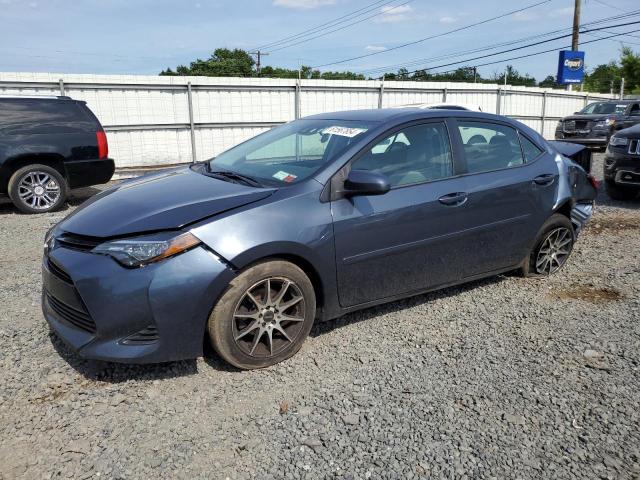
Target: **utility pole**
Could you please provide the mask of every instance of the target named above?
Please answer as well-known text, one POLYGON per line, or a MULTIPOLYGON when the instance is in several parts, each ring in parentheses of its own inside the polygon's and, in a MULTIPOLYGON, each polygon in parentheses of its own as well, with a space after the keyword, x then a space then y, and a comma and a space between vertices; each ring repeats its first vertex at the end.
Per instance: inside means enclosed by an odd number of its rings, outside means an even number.
POLYGON ((620 100, 624 100, 624 91, 625 81, 624 77, 621 78, 620 95, 620 100))
POLYGON ((257 75, 260 76, 261 72, 261 57, 269 55, 269 53, 263 52, 259 50, 252 52, 247 52, 251 55, 255 55, 256 57, 256 67, 257 75))
MULTIPOLYGON (((572 50, 574 51, 578 50, 579 44, 579 31, 580 27, 581 5, 581 0, 575 0, 574 7, 573 25, 572 36, 572 50)), ((567 84, 567 90, 570 91, 572 90, 572 84, 567 84)))
POLYGON ((477 75, 477 67, 474 66, 473 69, 474 79, 474 83, 476 83, 477 75))

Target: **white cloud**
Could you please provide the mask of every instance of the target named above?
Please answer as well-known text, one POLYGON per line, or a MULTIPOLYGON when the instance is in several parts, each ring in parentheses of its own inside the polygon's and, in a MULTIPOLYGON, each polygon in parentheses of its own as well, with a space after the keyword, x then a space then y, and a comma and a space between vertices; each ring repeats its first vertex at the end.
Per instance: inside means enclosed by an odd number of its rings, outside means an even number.
POLYGON ((552 10, 548 13, 549 17, 556 18, 573 16, 573 7, 563 7, 565 8, 561 8, 552 10))
POLYGON ((336 3, 336 0, 273 0, 273 5, 288 8, 305 10, 308 9, 312 9, 323 6, 328 5, 332 5, 336 3))
POLYGON ((522 12, 518 12, 513 15, 513 19, 514 21, 523 22, 527 22, 532 21, 538 19, 538 15, 534 14, 535 13, 520 11, 522 12))
POLYGON ((396 7, 390 6, 385 6, 380 9, 381 13, 376 19, 379 23, 392 23, 404 21, 410 18, 409 14, 413 12, 412 6, 405 5, 401 5, 396 7))
POLYGON ((383 51, 387 50, 387 47, 383 46, 371 45, 367 45, 365 48, 365 50, 375 52, 383 51))
POLYGON ((441 23, 448 24, 457 22, 457 18, 450 16, 444 16, 439 19, 440 24, 441 23))

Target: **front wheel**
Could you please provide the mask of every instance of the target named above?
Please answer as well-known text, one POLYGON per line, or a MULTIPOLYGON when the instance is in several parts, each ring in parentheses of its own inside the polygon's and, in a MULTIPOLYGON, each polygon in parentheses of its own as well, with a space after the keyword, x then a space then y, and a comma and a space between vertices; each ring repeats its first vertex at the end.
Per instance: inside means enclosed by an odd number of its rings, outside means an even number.
POLYGON ((17 208, 24 213, 43 213, 53 211, 61 207, 66 200, 67 186, 65 179, 59 172, 50 166, 38 164, 32 164, 18 169, 10 178, 8 188, 9 197, 17 208))
POLYGON ((315 318, 316 300, 313 285, 305 273, 294 264, 280 260, 272 260, 259 263, 247 269, 235 278, 213 309, 208 322, 208 331, 211 342, 216 351, 224 360, 241 369, 252 369, 270 366, 289 358, 299 350, 310 331, 315 318))
POLYGON ((557 272, 564 266, 572 251, 575 240, 575 235, 572 223, 568 218, 560 214, 554 214, 544 224, 533 248, 528 257, 523 263, 522 272, 525 276, 548 276, 557 272))

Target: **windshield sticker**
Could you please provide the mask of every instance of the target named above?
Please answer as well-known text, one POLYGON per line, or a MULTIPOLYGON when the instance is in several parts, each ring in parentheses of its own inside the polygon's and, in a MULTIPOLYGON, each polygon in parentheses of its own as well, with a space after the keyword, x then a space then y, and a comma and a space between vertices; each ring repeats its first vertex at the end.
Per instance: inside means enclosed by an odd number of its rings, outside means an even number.
POLYGON ((368 129, 362 128, 353 128, 337 126, 333 126, 327 128, 322 131, 322 134, 326 134, 342 136, 351 138, 361 133, 366 131, 368 129))
POLYGON ((273 177, 284 182, 289 183, 293 182, 297 177, 296 175, 290 174, 284 171, 279 171, 274 174, 273 173, 273 177))

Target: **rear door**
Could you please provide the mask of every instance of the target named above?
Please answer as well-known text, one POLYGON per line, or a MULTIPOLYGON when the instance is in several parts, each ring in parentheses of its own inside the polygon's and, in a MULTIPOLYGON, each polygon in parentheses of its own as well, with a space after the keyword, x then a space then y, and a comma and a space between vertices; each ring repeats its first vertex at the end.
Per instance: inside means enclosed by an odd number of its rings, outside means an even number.
POLYGON ((466 181, 459 173, 450 139, 448 123, 441 120, 413 124, 395 129, 377 140, 356 157, 346 169, 374 170, 383 173, 389 178, 391 189, 387 194, 376 196, 357 196, 332 200, 332 208, 340 304, 346 307, 421 290, 456 281, 463 275, 459 254, 469 246, 460 242, 469 219, 464 192, 466 181))
POLYGON ((467 212, 469 239, 469 249, 460 253, 464 258, 464 276, 468 277, 514 266, 523 260, 536 234, 552 210, 558 181, 558 170, 553 157, 509 124, 482 120, 457 119, 457 128, 467 169, 464 188, 467 193, 467 212))

